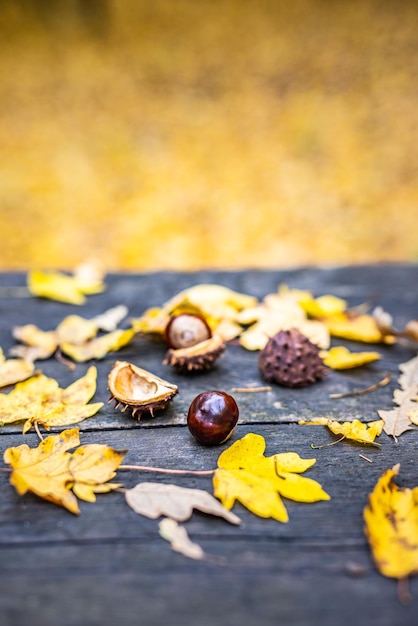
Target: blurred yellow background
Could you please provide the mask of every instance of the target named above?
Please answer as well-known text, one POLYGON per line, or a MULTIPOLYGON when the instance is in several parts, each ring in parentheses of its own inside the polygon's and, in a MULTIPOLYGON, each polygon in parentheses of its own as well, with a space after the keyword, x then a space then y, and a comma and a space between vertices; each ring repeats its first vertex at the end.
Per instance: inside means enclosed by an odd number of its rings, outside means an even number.
POLYGON ((230 0, 0 0, 0 269, 40 267, 71 268, 87 258, 101 259, 108 269, 283 267, 311 264, 417 260, 418 152, 418 3, 412 1, 230 0))

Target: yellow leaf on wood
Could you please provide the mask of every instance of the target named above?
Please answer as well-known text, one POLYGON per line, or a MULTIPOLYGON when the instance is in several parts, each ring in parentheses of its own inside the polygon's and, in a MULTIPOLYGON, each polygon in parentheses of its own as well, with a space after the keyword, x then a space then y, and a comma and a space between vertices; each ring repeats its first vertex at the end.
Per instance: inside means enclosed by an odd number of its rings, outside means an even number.
POLYGON ((393 343, 394 339, 383 335, 380 331, 375 319, 369 315, 362 315, 351 317, 345 313, 341 313, 328 317, 323 320, 331 335, 350 340, 368 343, 393 343))
POLYGON ((3 352, 0 347, 0 387, 5 387, 25 380, 32 376, 35 368, 33 362, 21 358, 5 360, 3 352))
POLYGON ((393 478, 398 474, 400 465, 396 465, 381 476, 369 498, 369 502, 364 511, 365 530, 372 552, 376 567, 384 576, 402 579, 418 572, 418 486, 412 489, 399 487, 393 482, 393 478))
POLYGON ((118 451, 102 444, 91 444, 78 447, 71 456, 69 467, 70 472, 74 480, 73 491, 79 498, 90 502, 94 502, 96 498, 94 493, 101 493, 110 491, 120 486, 119 484, 108 483, 115 475, 117 469, 126 454, 126 451, 118 451))
POLYGON ((251 511, 261 517, 271 517, 282 522, 288 522, 287 511, 282 501, 281 496, 303 502, 313 502, 330 498, 316 481, 297 475, 305 471, 315 463, 315 459, 303 459, 295 453, 277 454, 270 457, 264 457, 265 443, 263 436, 250 433, 222 453, 218 460, 218 468, 215 472, 213 481, 214 487, 214 495, 219 498, 227 509, 231 509, 235 501, 239 501, 251 511))
POLYGON ((62 343, 61 348, 62 352, 77 362, 84 362, 93 359, 102 359, 110 352, 117 351, 129 343, 136 332, 132 329, 123 330, 119 329, 93 339, 86 343, 81 345, 77 345, 68 343, 62 343))
POLYGON ((340 346, 336 346, 327 351, 322 351, 320 355, 325 365, 333 369, 348 369, 358 367, 374 361, 380 359, 381 355, 376 352, 356 352, 358 353, 350 352, 346 347, 340 346))
POLYGON ((309 421, 299 421, 298 423, 302 425, 326 425, 333 434, 365 444, 373 444, 376 437, 380 435, 383 429, 384 424, 383 420, 377 420, 372 422, 364 423, 356 419, 352 421, 340 422, 323 417, 319 417, 309 421))
POLYGON ((78 429, 71 429, 63 432, 57 436, 49 436, 42 441, 37 448, 31 449, 25 444, 12 448, 7 449, 4 454, 4 461, 13 467, 13 471, 9 480, 19 494, 22 495, 29 491, 56 504, 63 506, 73 513, 78 514, 79 510, 76 498, 70 490, 72 482, 72 476, 69 468, 70 454, 66 451, 79 445, 79 438, 78 429))
POLYGON ((86 299, 84 295, 96 294, 104 291, 103 274, 95 269, 86 265, 76 268, 74 275, 65 274, 57 271, 52 271, 32 270, 28 275, 27 281, 29 291, 33 295, 71 304, 80 305, 84 304, 86 299))

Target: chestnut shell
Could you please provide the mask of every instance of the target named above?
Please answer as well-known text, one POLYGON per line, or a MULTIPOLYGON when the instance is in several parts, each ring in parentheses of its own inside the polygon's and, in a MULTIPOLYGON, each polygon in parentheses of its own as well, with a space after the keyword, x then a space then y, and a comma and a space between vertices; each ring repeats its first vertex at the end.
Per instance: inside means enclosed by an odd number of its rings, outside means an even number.
POLYGON ((232 434, 238 422, 239 412, 238 406, 234 398, 225 392, 216 390, 204 392, 195 397, 189 408, 187 419, 187 424, 191 433, 198 442, 207 445, 217 445, 227 440, 232 434))

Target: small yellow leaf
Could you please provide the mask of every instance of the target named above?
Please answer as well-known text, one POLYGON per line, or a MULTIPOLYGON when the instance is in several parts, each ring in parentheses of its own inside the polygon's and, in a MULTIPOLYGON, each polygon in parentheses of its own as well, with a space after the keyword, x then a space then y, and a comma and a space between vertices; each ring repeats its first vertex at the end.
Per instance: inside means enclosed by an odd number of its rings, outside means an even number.
POLYGON ((110 352, 119 350, 131 341, 135 333, 133 329, 122 330, 118 329, 81 345, 76 345, 68 343, 62 343, 61 348, 62 352, 77 362, 84 362, 93 359, 102 359, 110 352))
POLYGON ((320 318, 329 317, 344 312, 347 307, 347 301, 332 295, 324 295, 317 298, 305 299, 306 300, 300 299, 300 304, 309 317, 320 318))
POLYGON ((358 353, 350 352, 346 347, 338 346, 330 349, 330 350, 321 352, 320 355, 325 365, 333 369, 348 369, 360 366, 372 362, 381 358, 380 354, 376 352, 356 352, 358 353))
POLYGON ((4 461, 13 467, 13 471, 9 480, 19 494, 22 495, 29 491, 45 499, 67 508, 70 512, 78 514, 79 510, 76 498, 70 490, 72 483, 72 476, 69 469, 69 463, 71 455, 66 451, 79 445, 79 429, 71 429, 63 432, 57 436, 49 436, 42 441, 37 448, 31 449, 25 444, 12 448, 7 449, 4 454, 4 461))
POLYGON ((362 315, 351 317, 345 312, 324 318, 323 322, 327 327, 331 335, 346 339, 368 343, 393 343, 394 338, 382 335, 375 319, 369 315, 362 315))
POLYGON ((400 465, 396 465, 381 476, 369 498, 369 502, 364 510, 365 530, 372 552, 376 567, 384 576, 402 579, 418 572, 418 486, 412 489, 406 488, 399 488, 392 480, 398 474, 400 465))
POLYGON ((283 522, 288 521, 288 514, 280 496, 303 502, 313 502, 330 498, 316 481, 297 475, 305 471, 315 463, 315 459, 303 459, 295 453, 276 454, 270 457, 264 457, 265 443, 263 436, 250 433, 236 442, 221 454, 218 460, 218 468, 215 472, 213 481, 214 487, 214 495, 219 498, 226 508, 230 509, 234 504, 235 500, 239 500, 247 508, 260 517, 270 517, 283 522))
POLYGON ((27 361, 24 359, 19 358, 17 359, 9 359, 7 360, 3 359, 0 363, 0 387, 5 387, 25 380, 32 376, 35 368, 33 362, 27 361))
POLYGON ((376 437, 380 435, 383 429, 384 424, 383 420, 377 420, 372 422, 364 423, 356 419, 352 421, 340 422, 328 419, 329 418, 322 417, 307 421, 299 421, 298 423, 302 425, 326 425, 333 434, 365 444, 373 444, 376 437))
POLYGON ((84 295, 96 294, 104 291, 103 273, 90 264, 85 264, 75 269, 74 276, 57 271, 50 271, 32 270, 28 275, 27 281, 29 291, 33 295, 71 304, 80 305, 84 304, 86 299, 84 295))

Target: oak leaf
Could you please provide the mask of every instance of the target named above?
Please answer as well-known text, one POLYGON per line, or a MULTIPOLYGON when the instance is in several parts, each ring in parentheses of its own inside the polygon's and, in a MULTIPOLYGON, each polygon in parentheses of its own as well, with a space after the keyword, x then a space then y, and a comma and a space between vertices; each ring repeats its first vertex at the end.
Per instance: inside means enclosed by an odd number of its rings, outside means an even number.
POLYGON ((384 431, 395 438, 412 428, 411 424, 415 418, 415 411, 417 410, 418 388, 418 356, 405 363, 400 364, 399 368, 402 373, 398 380, 400 388, 394 390, 393 399, 397 407, 391 410, 378 410, 378 413, 384 422, 384 431))
POLYGON ((62 320, 55 330, 44 331, 32 324, 13 327, 13 337, 22 343, 10 349, 10 353, 30 361, 50 358, 58 348, 76 361, 83 362, 95 358, 103 358, 108 352, 118 350, 129 342, 133 337, 134 333, 133 329, 117 330, 115 327, 128 311, 123 305, 108 310, 102 314, 89 320, 77 315, 69 315, 62 320), (107 331, 104 335, 97 337, 99 330, 107 331))
POLYGON ((72 275, 56 271, 50 271, 32 270, 28 275, 27 281, 29 291, 33 295, 72 304, 79 305, 84 304, 86 300, 85 296, 100 293, 105 289, 103 278, 103 272, 94 264, 87 263, 77 267, 72 275))
POLYGON ((112 478, 126 453, 125 451, 117 451, 107 446, 99 444, 91 444, 80 447, 79 430, 75 428, 66 430, 58 435, 51 435, 42 440, 37 448, 30 448, 25 444, 7 449, 4 454, 4 461, 13 467, 10 481, 20 496, 29 491, 42 498, 64 507, 75 515, 79 513, 77 497, 90 502, 95 502, 95 494, 107 492, 121 485, 107 482, 112 478), (73 453, 67 452, 73 448, 77 448, 73 453))
POLYGON ((356 352, 350 352, 345 346, 336 346, 327 351, 321 351, 320 355, 325 365, 330 368, 339 370, 340 369, 348 369, 358 367, 382 358, 379 353, 370 351, 356 352))
POLYGON ((399 487, 393 482, 393 478, 398 474, 400 466, 398 464, 386 471, 379 479, 373 491, 369 497, 369 502, 364 510, 365 532, 368 539, 376 566, 383 576, 404 579, 410 575, 418 573, 418 486, 412 489, 399 487))
POLYGON ((178 521, 185 521, 191 517, 194 508, 205 513, 221 517, 233 524, 240 524, 240 518, 229 511, 210 494, 203 490, 180 487, 175 485, 151 482, 143 482, 138 484, 133 488, 126 491, 125 496, 127 503, 135 512, 148 518, 155 519, 162 515, 166 516, 178 521))
POLYGON ((0 425, 24 421, 23 432, 27 432, 34 424, 40 424, 48 430, 52 426, 62 426, 77 423, 96 414, 99 409, 103 406, 102 402, 89 404, 89 400, 93 397, 96 387, 97 369, 92 365, 85 375, 64 389, 60 388, 57 381, 44 375, 35 376, 26 381, 17 384, 15 388, 8 394, 0 394, 0 425))
POLYGON ((2 349, 0 347, 0 387, 5 387, 27 379, 34 374, 34 363, 20 358, 6 360, 2 349))
POLYGON ((331 499, 316 481, 298 475, 311 467, 317 461, 313 459, 303 459, 296 453, 281 453, 268 457, 264 457, 265 443, 263 436, 251 433, 236 442, 221 454, 218 460, 218 468, 215 472, 213 480, 214 494, 228 510, 232 508, 237 499, 252 512, 261 517, 266 518, 271 517, 282 522, 288 522, 288 513, 280 496, 302 502, 312 502, 331 499))
POLYGON ((344 438, 353 440, 360 443, 367 444, 375 444, 375 438, 381 434, 384 424, 383 420, 376 420, 368 423, 364 423, 356 419, 352 421, 340 422, 323 417, 319 417, 309 421, 299 421, 298 423, 302 425, 325 425, 333 434, 341 436, 344 438))
POLYGON ((197 560, 205 558, 205 554, 201 546, 191 541, 185 528, 177 523, 174 519, 169 518, 165 518, 159 522, 159 533, 161 537, 170 543, 173 550, 189 558, 195 559, 197 560))

